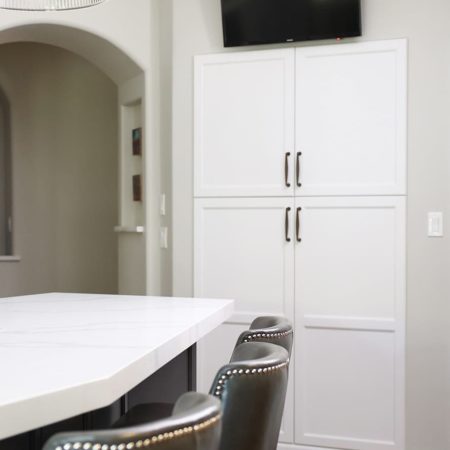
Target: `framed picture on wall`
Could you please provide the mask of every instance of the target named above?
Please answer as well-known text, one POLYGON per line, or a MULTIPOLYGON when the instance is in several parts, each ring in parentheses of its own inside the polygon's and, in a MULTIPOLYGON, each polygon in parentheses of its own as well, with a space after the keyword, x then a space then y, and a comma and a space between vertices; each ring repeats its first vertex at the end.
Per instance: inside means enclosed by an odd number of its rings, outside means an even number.
POLYGON ((141 175, 134 175, 132 178, 133 198, 134 201, 138 202, 142 201, 142 192, 141 175))
POLYGON ((138 156, 142 155, 142 129, 141 127, 132 130, 132 151, 134 156, 138 156))

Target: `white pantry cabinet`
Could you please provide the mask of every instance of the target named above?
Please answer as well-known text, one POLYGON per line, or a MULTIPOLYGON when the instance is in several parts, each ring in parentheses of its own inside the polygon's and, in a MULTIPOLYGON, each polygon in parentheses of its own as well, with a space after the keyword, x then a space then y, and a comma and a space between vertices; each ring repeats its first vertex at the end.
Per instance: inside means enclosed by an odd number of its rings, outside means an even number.
POLYGON ((279 450, 339 449, 344 450, 404 450, 405 267, 406 137, 406 42, 402 40, 385 41, 203 56, 196 59, 195 111, 195 196, 194 283, 196 296, 236 299, 236 313, 232 319, 198 345, 198 387, 207 391, 217 369, 227 362, 237 337, 258 315, 281 314, 294 322, 295 340, 285 412, 279 450))

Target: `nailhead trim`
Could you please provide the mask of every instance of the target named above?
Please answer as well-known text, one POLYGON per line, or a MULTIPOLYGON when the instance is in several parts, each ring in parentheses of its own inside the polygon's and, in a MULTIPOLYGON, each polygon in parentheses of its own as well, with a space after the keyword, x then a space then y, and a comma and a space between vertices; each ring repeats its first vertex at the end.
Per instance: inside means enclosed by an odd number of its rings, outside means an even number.
POLYGON ((228 381, 230 379, 237 375, 237 376, 246 375, 263 375, 272 373, 285 367, 289 365, 289 359, 287 362, 281 363, 277 365, 262 368, 244 369, 237 369, 229 370, 224 374, 220 377, 214 390, 214 396, 221 398, 225 385, 228 381))
POLYGON ((83 443, 78 442, 74 443, 67 443, 62 446, 57 446, 54 450, 129 450, 143 448, 165 441, 180 437, 184 435, 203 430, 213 425, 220 419, 220 415, 218 415, 201 423, 191 426, 189 426, 153 436, 143 439, 126 443, 107 445, 109 444, 93 443, 89 442, 83 443))
POLYGON ((260 333, 255 333, 246 335, 243 341, 245 343, 250 342, 255 339, 264 339, 281 338, 289 335, 293 333, 293 332, 292 328, 291 330, 283 332, 271 333, 264 332, 260 333))

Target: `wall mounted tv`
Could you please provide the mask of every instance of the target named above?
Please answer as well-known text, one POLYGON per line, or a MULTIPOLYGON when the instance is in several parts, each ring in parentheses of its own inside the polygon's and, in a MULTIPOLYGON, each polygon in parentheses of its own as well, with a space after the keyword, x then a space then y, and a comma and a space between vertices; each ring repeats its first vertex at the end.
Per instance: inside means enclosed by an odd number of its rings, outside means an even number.
POLYGON ((360 0, 221 0, 224 40, 225 47, 300 41, 361 36, 361 11, 360 0))

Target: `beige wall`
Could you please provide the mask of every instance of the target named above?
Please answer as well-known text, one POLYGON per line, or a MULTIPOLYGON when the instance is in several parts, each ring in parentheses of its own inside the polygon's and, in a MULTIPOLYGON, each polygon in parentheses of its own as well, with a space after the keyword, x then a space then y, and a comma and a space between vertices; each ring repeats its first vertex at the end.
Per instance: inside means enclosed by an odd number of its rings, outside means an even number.
POLYGON ((21 256, 21 261, 16 263, 0 262, 0 296, 52 291, 101 292, 117 292, 117 242, 113 230, 117 216, 117 89, 114 83, 85 60, 62 49, 38 44, 21 43, 0 45, 0 85, 10 100, 12 119, 14 253, 21 256))
POLYGON ((171 1, 163 0, 157 0, 159 7, 159 52, 160 58, 159 63, 160 73, 159 77, 160 83, 160 107, 161 139, 160 139, 162 158, 161 159, 161 192, 166 195, 166 216, 161 218, 161 226, 168 227, 169 233, 169 248, 166 250, 162 250, 162 295, 170 295, 172 291, 172 226, 173 226, 171 213, 172 205, 172 154, 171 150, 172 142, 171 128, 172 106, 172 83, 173 79, 172 72, 172 22, 173 6, 171 1))
MULTIPOLYGON (((450 373, 449 369, 450 319, 450 283, 449 270, 450 247, 448 239, 429 239, 426 235, 426 211, 441 210, 449 217, 450 209, 450 29, 449 25, 450 7, 448 0, 363 0, 364 36, 355 40, 371 40, 406 37, 409 41, 409 149, 408 276, 407 349, 407 450, 450 450, 450 373)), ((192 295, 192 261, 193 257, 192 240, 193 231, 192 214, 192 164, 193 152, 192 117, 193 56, 197 54, 219 52, 223 51, 221 31, 220 0, 172 0, 173 4, 173 209, 173 286, 175 295, 192 295)))
POLYGON ((6 139, 5 139, 7 131, 5 128, 5 121, 8 114, 7 105, 0 91, 0 255, 5 255, 7 250, 6 245, 6 235, 7 231, 6 222, 7 218, 6 191, 6 163, 7 165, 6 156, 6 151, 8 151, 8 145, 6 139))

